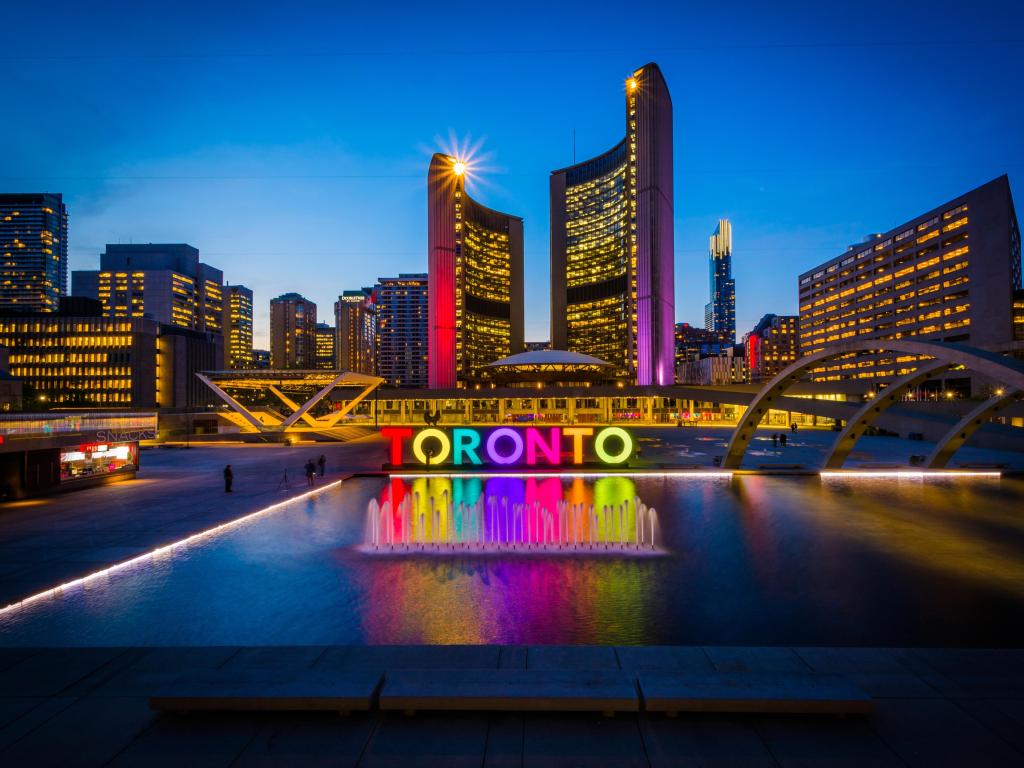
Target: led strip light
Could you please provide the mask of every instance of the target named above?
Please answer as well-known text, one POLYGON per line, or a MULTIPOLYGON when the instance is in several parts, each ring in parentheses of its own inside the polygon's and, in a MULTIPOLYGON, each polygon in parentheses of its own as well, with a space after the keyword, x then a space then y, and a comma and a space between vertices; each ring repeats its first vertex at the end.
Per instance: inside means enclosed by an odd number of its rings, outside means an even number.
POLYGON ((823 471, 818 474, 824 479, 847 478, 853 479, 860 478, 882 478, 880 477, 911 479, 939 479, 955 477, 988 478, 1001 478, 1002 473, 998 471, 942 470, 928 471, 903 470, 848 470, 844 471, 823 471))
POLYGON ((117 572, 127 569, 178 549, 185 547, 281 509, 289 505, 341 485, 343 481, 339 479, 299 495, 197 533, 100 570, 66 582, 32 595, 0 609, 0 616, 17 611, 46 598, 55 597, 65 590, 84 585, 117 572))

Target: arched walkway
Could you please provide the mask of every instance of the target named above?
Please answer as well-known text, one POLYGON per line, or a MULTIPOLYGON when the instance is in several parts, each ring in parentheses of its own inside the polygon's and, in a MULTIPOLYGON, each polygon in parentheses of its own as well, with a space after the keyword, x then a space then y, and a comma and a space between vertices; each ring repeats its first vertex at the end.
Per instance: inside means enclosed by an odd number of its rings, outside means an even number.
POLYGON ((1015 390, 1024 390, 1024 362, 988 351, 964 345, 924 340, 901 339, 855 341, 837 345, 802 358, 789 365, 761 389, 753 399, 733 434, 722 462, 722 468, 738 469, 760 423, 777 400, 809 370, 825 362, 849 354, 874 351, 902 353, 935 358, 921 363, 916 371, 893 382, 891 386, 863 407, 848 423, 829 456, 827 466, 834 468, 840 466, 863 431, 903 394, 892 389, 902 386, 904 392, 916 384, 906 382, 922 376, 926 378, 937 375, 941 369, 962 365, 968 370, 982 374, 1015 390))
POLYGON ((966 415, 937 442, 935 447, 924 463, 926 467, 932 469, 943 469, 955 453, 969 438, 977 430, 1000 410, 1024 397, 1024 393, 1015 388, 1002 395, 997 395, 981 403, 966 415))

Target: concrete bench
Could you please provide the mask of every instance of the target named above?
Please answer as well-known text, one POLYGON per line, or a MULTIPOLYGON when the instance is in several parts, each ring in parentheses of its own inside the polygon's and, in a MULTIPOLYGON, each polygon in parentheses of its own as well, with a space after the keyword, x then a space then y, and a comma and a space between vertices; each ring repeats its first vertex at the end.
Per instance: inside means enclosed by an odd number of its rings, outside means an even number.
POLYGON ((698 674, 649 672, 638 675, 645 710, 650 712, 755 713, 832 714, 868 714, 874 709, 872 699, 864 691, 843 677, 810 673, 704 673, 698 674))
POLYGON ((164 687, 149 697, 149 703, 152 710, 185 712, 196 711, 335 711, 343 713, 368 710, 373 707, 382 679, 381 671, 359 671, 329 672, 305 669, 270 672, 263 670, 210 670, 185 677, 164 687))
POLYGON ((435 670, 387 670, 379 698, 380 709, 410 712, 420 710, 552 711, 638 712, 639 699, 634 675, 616 670, 439 669, 435 670))

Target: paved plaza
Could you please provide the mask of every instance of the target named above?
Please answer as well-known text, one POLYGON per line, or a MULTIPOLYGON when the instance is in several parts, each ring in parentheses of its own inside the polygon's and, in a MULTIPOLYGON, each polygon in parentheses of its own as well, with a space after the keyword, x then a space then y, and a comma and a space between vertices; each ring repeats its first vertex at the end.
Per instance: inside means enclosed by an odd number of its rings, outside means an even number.
MULTIPOLYGON (((1019 765, 1024 761, 1024 650, 859 648, 530 646, 390 646, 216 647, 182 648, 0 648, 0 763, 7 765, 196 765, 525 766, 562 765, 716 766, 1019 765), (217 668, 255 679, 348 668, 388 671, 398 669, 524 669, 533 670, 815 673, 843 675, 873 697, 875 712, 867 716, 720 715, 598 714, 395 713, 309 714, 163 714, 150 710, 147 697, 183 674, 217 668)), ((302 464, 325 454, 328 481, 379 468, 388 445, 376 437, 341 444, 259 445, 207 445, 146 449, 137 480, 7 505, 0 509, 0 602, 5 604, 307 491, 302 464), (235 493, 224 494, 221 471, 229 462, 235 470, 235 493)), ((730 433, 714 428, 637 429, 643 464, 712 467, 730 433)), ((801 429, 785 448, 773 445, 765 429, 751 451, 753 463, 818 466, 835 433, 801 429)), ((906 466, 909 455, 927 452, 928 443, 870 436, 858 444, 850 465, 906 466)), ((1021 455, 968 449, 956 460, 1021 467, 1021 455)))
POLYGON ((258 766, 262 765, 433 766, 1018 766, 1024 761, 1024 651, 992 650, 693 647, 614 647, 379 646, 369 647, 7 649, 0 651, 0 761, 6 765, 101 766, 258 766), (447 714, 353 713, 343 719, 332 713, 159 714, 148 709, 148 695, 185 671, 218 668, 253 677, 345 668, 506 668, 562 670, 826 672, 846 675, 874 697, 875 712, 869 716, 699 715, 618 714, 610 719, 597 714, 447 714))

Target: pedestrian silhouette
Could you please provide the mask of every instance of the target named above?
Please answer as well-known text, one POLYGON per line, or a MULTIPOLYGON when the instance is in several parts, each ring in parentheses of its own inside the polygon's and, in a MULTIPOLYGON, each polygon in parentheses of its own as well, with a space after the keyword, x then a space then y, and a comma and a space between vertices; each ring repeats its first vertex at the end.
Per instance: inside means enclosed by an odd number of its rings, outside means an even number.
POLYGON ((305 472, 308 486, 312 487, 315 483, 315 478, 316 466, 312 459, 309 459, 305 465, 305 472))
POLYGON ((319 469, 319 475, 322 479, 325 476, 326 460, 325 454, 324 456, 322 453, 317 462, 319 469))
POLYGON ((778 441, 779 436, 777 432, 772 434, 773 447, 777 447, 778 441))
POLYGON ((786 446, 787 441, 787 437, 785 433, 780 433, 779 436, 780 441, 783 448, 787 447, 786 446))
POLYGON ((232 492, 233 477, 233 473, 231 465, 226 465, 223 471, 224 480, 225 486, 225 492, 228 493, 232 492))

